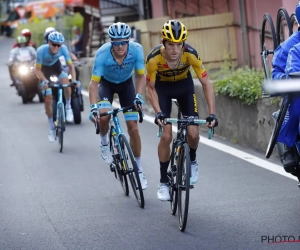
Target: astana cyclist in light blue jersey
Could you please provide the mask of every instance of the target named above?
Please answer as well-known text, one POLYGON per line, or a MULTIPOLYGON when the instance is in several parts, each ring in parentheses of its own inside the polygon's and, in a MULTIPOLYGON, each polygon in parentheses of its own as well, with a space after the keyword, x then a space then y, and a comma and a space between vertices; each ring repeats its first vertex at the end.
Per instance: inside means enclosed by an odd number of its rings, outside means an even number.
MULTIPOLYGON (((111 25, 108 30, 108 35, 111 41, 106 43, 102 46, 96 52, 91 81, 89 87, 89 98, 91 107, 90 119, 95 122, 93 114, 99 112, 105 112, 111 110, 114 94, 118 94, 121 107, 129 106, 136 102, 143 103, 142 94, 145 89, 145 71, 143 47, 139 44, 135 42, 129 41, 131 30, 127 24, 119 22, 111 25), (133 70, 137 71, 137 79, 136 88, 134 88, 132 77, 133 70)), ((133 151, 139 170, 139 176, 141 181, 142 189, 147 189, 147 180, 142 170, 141 161, 141 141, 137 124, 138 116, 138 112, 125 112, 124 114, 130 139, 130 145, 133 151)), ((112 156, 110 151, 108 134, 109 126, 110 116, 100 117, 99 127, 100 133, 100 141, 101 155, 104 161, 108 164, 112 164, 112 156)))
MULTIPOLYGON (((48 88, 49 78, 53 75, 57 76, 61 84, 69 84, 68 74, 62 71, 61 65, 59 57, 64 56, 70 70, 72 78, 72 82, 76 82, 76 74, 67 47, 63 44, 65 40, 63 35, 58 32, 52 32, 48 37, 48 44, 41 45, 37 50, 36 69, 36 76, 40 79, 42 88, 46 96, 44 100, 46 113, 49 121, 50 129, 48 134, 48 138, 50 142, 54 142, 55 138, 54 134, 55 128, 53 120, 52 99, 52 92, 51 88, 48 88)), ((71 88, 65 88, 66 110, 66 118, 67 122, 72 122, 74 118, 73 117, 73 112, 71 108, 71 88)))

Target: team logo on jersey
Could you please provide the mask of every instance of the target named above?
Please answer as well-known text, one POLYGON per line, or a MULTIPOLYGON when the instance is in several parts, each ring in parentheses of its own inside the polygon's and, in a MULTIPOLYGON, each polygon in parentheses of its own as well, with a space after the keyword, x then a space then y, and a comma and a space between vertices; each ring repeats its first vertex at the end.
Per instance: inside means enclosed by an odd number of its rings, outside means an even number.
POLYGON ((202 64, 201 68, 204 69, 205 69, 204 65, 202 64))
POLYGON ((178 65, 180 66, 184 66, 186 64, 183 62, 178 65))
POLYGON ((163 64, 163 68, 169 68, 167 64, 163 64))

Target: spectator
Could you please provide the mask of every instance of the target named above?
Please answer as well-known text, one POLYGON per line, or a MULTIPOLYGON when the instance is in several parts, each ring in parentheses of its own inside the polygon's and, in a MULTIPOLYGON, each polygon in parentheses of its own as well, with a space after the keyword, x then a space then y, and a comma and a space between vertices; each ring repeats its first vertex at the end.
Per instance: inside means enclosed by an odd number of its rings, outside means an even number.
POLYGON ((83 51, 83 38, 79 27, 75 26, 73 28, 74 35, 75 33, 74 39, 73 39, 71 44, 74 48, 74 50, 73 50, 75 55, 78 55, 78 53, 83 51))

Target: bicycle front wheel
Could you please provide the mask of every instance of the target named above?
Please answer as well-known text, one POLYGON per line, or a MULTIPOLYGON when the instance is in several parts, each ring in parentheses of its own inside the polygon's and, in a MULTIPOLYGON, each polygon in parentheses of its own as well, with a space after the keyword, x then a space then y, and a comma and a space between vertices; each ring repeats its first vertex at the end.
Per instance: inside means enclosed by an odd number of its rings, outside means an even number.
POLYGON ((170 160, 170 170, 168 171, 169 185, 169 190, 171 201, 170 199, 171 207, 171 214, 174 215, 176 214, 177 210, 178 195, 177 182, 177 165, 178 159, 176 159, 176 154, 177 146, 176 148, 174 141, 172 145, 172 150, 170 160))
POLYGON ((120 160, 120 155, 117 151, 117 145, 115 144, 114 135, 111 133, 115 133, 114 130, 113 126, 111 126, 110 133, 110 148, 113 158, 114 170, 116 178, 120 183, 124 193, 127 197, 129 194, 129 190, 128 183, 126 175, 125 175, 121 165, 122 164, 120 160))
POLYGON ((57 112, 58 112, 58 120, 57 133, 58 141, 59 151, 61 154, 63 147, 63 140, 64 124, 64 118, 62 105, 59 105, 57 112))
POLYGON ((190 180, 191 174, 191 164, 189 152, 189 147, 187 143, 185 143, 181 146, 180 150, 179 159, 179 163, 177 167, 177 172, 178 194, 178 206, 179 224, 179 228, 182 232, 185 230, 187 222, 189 205, 190 180))
POLYGON ((126 137, 122 134, 120 134, 119 137, 119 141, 121 148, 121 159, 120 161, 122 164, 123 169, 128 176, 129 179, 135 196, 138 203, 141 208, 144 208, 144 198, 138 171, 138 167, 134 156, 130 146, 126 137))

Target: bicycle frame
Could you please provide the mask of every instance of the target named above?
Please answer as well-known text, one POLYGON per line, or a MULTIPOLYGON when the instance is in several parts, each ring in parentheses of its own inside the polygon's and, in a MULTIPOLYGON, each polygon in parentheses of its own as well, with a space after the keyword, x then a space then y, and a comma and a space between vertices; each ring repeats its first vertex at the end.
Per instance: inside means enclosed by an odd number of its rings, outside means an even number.
MULTIPOLYGON (((57 86, 58 88, 58 100, 56 106, 57 107, 56 110, 58 111, 60 105, 62 108, 63 121, 66 122, 65 117, 65 111, 63 103, 63 99, 62 94, 63 96, 62 90, 64 87, 68 87, 70 85, 68 84, 63 84, 66 86, 61 86, 60 84, 56 84, 53 86, 56 87, 55 85, 60 85, 58 86, 57 86)), ((56 112, 56 121, 58 121, 58 112, 56 112)))
MULTIPOLYGON (((114 124, 114 126, 112 126, 112 132, 113 136, 115 132, 116 135, 114 137, 116 144, 117 142, 118 147, 118 151, 121 157, 121 159, 124 159, 125 157, 123 154, 123 149, 122 151, 120 141, 119 139, 121 134, 124 134, 122 135, 126 136, 123 132, 121 127, 119 119, 117 113, 123 111, 123 109, 122 108, 115 111, 111 111, 112 116, 112 120, 114 124)), ((126 170, 126 164, 122 164, 122 167, 125 172, 126 170)), ((132 149, 130 147, 130 149, 132 153, 132 149)), ((135 155, 133 154, 132 154, 133 156, 135 155)), ((134 159, 135 161, 135 156, 134 159)), ((108 113, 110 113, 109 111, 108 113)))
MULTIPOLYGON (((116 133, 115 137, 114 137, 118 146, 118 150, 120 154, 121 151, 121 159, 124 159, 125 157, 123 154, 122 149, 120 144, 120 140, 119 138, 122 133, 126 138, 126 136, 122 130, 119 119, 117 114, 120 112, 124 112, 126 110, 132 109, 135 107, 133 106, 129 106, 131 107, 116 108, 110 111, 102 113, 100 113, 100 117, 108 115, 112 115, 112 120, 114 124, 112 127, 113 130, 111 134, 116 133)), ((143 120, 143 114, 141 110, 141 106, 139 104, 139 111, 138 109, 139 114, 139 122, 141 123, 143 120)), ((95 122, 96 134, 100 134, 99 133, 98 123, 96 122, 95 122)), ((123 164, 122 163, 123 166, 122 167, 125 172, 127 170, 125 165, 123 164)), ((130 150, 135 160, 134 154, 133 153, 131 148, 130 146, 130 150)))

